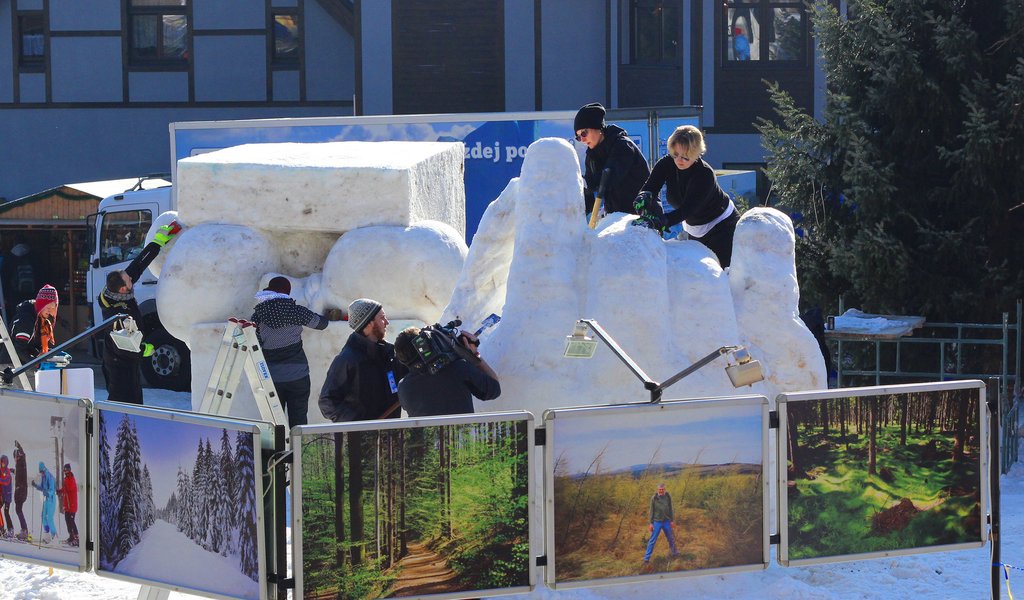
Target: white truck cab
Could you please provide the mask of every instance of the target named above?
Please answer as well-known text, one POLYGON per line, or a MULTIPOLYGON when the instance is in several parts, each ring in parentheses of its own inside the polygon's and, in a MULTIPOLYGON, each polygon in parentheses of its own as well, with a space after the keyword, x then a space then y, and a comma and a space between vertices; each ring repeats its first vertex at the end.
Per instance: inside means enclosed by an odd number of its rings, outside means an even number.
MULTIPOLYGON (((159 178, 142 178, 132 190, 106 197, 99 204, 98 212, 90 217, 90 266, 86 292, 92 303, 92 315, 94 324, 102 321, 101 310, 97 298, 104 288, 107 275, 111 270, 124 270, 143 248, 146 235, 156 217, 166 211, 174 210, 171 183, 159 178)), ((183 343, 169 335, 160 324, 156 308, 156 290, 157 278, 147 269, 134 286, 135 297, 146 324, 154 328, 146 340, 156 347, 152 356, 142 361, 142 373, 151 386, 181 391, 190 389, 190 363, 188 349, 183 343)))

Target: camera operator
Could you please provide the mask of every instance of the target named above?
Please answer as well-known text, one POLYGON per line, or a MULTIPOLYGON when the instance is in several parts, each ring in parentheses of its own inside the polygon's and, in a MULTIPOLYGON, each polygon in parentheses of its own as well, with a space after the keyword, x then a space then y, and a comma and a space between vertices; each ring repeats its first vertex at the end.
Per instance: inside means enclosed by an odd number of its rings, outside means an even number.
POLYGON ((497 398, 501 393, 499 381, 494 371, 480 356, 477 350, 478 340, 472 333, 460 332, 454 350, 459 356, 432 375, 416 348, 415 341, 422 330, 414 326, 402 331, 396 338, 395 349, 397 359, 409 368, 409 373, 399 384, 398 395, 402 408, 412 417, 474 413, 473 396, 485 401, 497 398))

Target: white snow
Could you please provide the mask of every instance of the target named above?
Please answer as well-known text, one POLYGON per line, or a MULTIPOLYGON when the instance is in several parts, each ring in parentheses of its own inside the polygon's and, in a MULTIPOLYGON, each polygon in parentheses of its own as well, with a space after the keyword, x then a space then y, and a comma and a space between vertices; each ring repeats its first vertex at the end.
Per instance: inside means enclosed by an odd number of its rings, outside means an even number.
MULTIPOLYGON (((653 380, 662 381, 720 347, 744 343, 765 368, 766 381, 743 390, 774 398, 779 392, 825 388, 827 375, 817 344, 797 316, 798 290, 796 280, 792 222, 774 208, 748 211, 738 226, 731 272, 723 272, 708 249, 696 241, 666 241, 648 229, 630 226, 634 216, 617 213, 603 219, 596 230, 588 230, 583 212, 582 183, 576 153, 566 141, 548 137, 529 146, 520 177, 512 180, 496 202, 486 211, 443 320, 458 316, 471 327, 494 311, 503 319, 482 342, 481 352, 502 379, 502 397, 477 406, 478 410, 528 409, 538 415, 545 409, 560 406, 641 401, 650 398, 640 382, 603 346, 591 360, 563 359, 564 341, 577 318, 594 318, 653 380)), ((666 398, 706 397, 737 394, 724 371, 725 358, 701 370, 666 391, 666 398)))
POLYGON ((237 555, 224 556, 205 550, 178 530, 173 524, 158 519, 153 525, 144 531, 141 540, 113 570, 117 574, 159 582, 168 582, 172 584, 186 584, 193 589, 250 599, 259 598, 259 584, 240 573, 237 555))
POLYGON ((360 227, 375 225, 408 225, 421 220, 435 220, 448 223, 463 235, 465 231, 465 208, 463 178, 463 144, 456 142, 331 142, 327 143, 289 143, 247 144, 179 160, 176 181, 178 210, 190 224, 229 223, 282 231, 321 231, 339 234, 360 227))

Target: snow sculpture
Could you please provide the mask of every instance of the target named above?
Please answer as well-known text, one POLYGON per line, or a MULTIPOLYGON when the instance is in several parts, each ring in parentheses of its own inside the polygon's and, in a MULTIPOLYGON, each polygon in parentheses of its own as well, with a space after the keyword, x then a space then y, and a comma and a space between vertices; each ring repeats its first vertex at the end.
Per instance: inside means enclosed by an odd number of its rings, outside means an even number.
MULTIPOLYGON (((536 141, 528 150, 520 178, 514 179, 485 213, 443 320, 459 317, 473 325, 494 311, 503 319, 484 339, 480 350, 501 377, 503 393, 499 399, 478 406, 478 410, 529 409, 539 415, 547 407, 640 401, 649 397, 639 381, 603 346, 592 360, 563 359, 564 339, 578 318, 595 318, 654 380, 662 381, 723 345, 744 343, 765 368, 767 379, 748 390, 774 397, 778 392, 826 387, 825 367, 816 342, 798 318, 792 225, 786 216, 772 209, 752 209, 741 220, 736 237, 732 270, 724 273, 710 251, 696 241, 664 241, 650 230, 630 226, 633 215, 613 214, 603 220, 597 230, 588 230, 583 212, 582 185, 576 153, 566 141, 552 138, 536 141)), ((721 359, 669 388, 665 398, 725 395, 747 392, 731 387, 721 359)))
MULTIPOLYGON (((198 408, 212 368, 227 318, 251 316, 256 294, 275 274, 289 277, 296 300, 315 311, 347 307, 352 300, 365 296, 381 300, 392 323, 392 335, 411 322, 433 322, 439 319, 466 257, 461 143, 389 142, 381 143, 343 142, 322 144, 252 144, 180 160, 177 183, 179 214, 165 213, 156 220, 149 239, 159 226, 175 219, 190 226, 162 252, 152 271, 160 277, 156 303, 165 328, 192 349, 193 404, 198 408)), ((330 363, 352 331, 346 322, 334 322, 324 331, 306 330, 303 335, 312 375, 311 422, 321 422, 315 399, 330 363)), ((249 391, 241 385, 231 414, 257 418, 249 391)))

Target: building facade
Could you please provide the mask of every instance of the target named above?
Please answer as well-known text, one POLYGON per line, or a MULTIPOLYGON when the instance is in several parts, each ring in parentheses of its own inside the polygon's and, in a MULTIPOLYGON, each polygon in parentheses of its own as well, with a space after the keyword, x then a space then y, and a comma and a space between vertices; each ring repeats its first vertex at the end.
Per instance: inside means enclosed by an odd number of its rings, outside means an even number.
POLYGON ((777 81, 803 106, 819 114, 824 104, 824 82, 817 60, 807 9, 801 0, 325 0, 0 0, 0 196, 10 200, 69 182, 117 178, 169 170, 168 124, 177 121, 324 115, 492 112, 571 110, 594 100, 612 107, 702 105, 711 163, 721 167, 749 167, 764 160, 754 120, 773 115, 763 80, 777 81))

